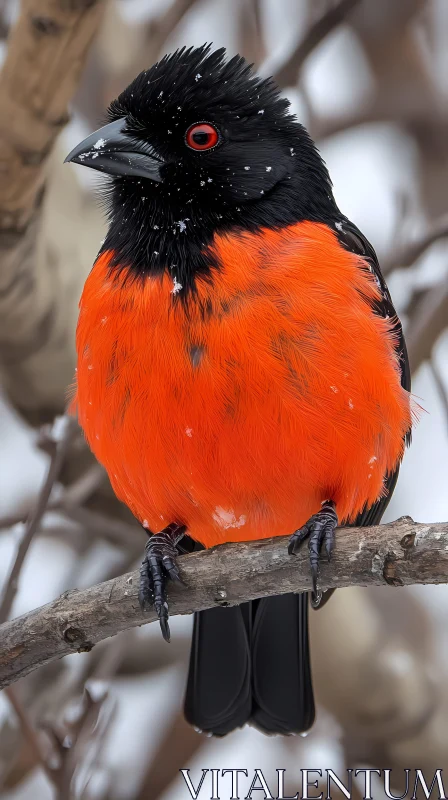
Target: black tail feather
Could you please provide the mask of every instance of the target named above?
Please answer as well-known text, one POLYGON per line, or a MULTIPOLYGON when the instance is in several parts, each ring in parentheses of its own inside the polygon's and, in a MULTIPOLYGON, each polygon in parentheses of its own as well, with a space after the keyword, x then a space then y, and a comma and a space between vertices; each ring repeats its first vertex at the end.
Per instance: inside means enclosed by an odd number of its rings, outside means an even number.
POLYGON ((224 735, 248 722, 264 732, 284 734, 304 732, 310 728, 314 719, 314 704, 309 657, 308 628, 308 594, 289 594, 255 601, 231 608, 215 608, 196 614, 195 619, 185 706, 185 715, 188 722, 205 732, 220 736, 224 735))
POLYGON ((308 633, 308 595, 304 593, 275 596, 258 601, 254 619, 252 642, 252 671, 253 705, 251 720, 256 727, 267 733, 299 733, 307 731, 313 724, 315 713, 310 664, 308 633))
POLYGON ((189 673, 184 710, 187 721, 200 730, 222 736, 245 724, 251 712, 251 681, 249 637, 241 607, 223 608, 218 607, 195 614, 189 673))

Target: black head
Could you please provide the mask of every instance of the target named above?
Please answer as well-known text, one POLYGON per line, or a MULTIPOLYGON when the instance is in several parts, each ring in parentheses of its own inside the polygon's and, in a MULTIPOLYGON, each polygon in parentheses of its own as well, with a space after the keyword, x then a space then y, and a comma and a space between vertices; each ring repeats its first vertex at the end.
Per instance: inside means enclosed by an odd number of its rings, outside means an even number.
POLYGON ((258 79, 244 59, 237 56, 226 62, 224 48, 213 52, 206 46, 196 49, 182 49, 162 60, 138 76, 111 105, 108 112, 109 124, 93 134, 70 153, 67 159, 99 170, 113 177, 107 195, 111 225, 104 247, 115 249, 117 263, 133 268, 141 274, 171 267, 175 263, 184 285, 192 284, 195 274, 208 270, 203 251, 215 232, 235 227, 253 230, 261 226, 282 226, 303 219, 327 221, 337 213, 326 168, 307 132, 289 112, 289 102, 281 97, 274 81, 258 79), (188 261, 190 276, 178 265, 188 261))

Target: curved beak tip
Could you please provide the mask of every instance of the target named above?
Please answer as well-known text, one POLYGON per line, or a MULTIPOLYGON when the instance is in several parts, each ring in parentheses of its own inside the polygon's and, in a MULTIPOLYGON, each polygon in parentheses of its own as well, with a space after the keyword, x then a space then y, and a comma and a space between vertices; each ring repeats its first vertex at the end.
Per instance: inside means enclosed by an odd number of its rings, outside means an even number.
POLYGON ((126 119, 119 119, 94 132, 75 147, 64 159, 64 163, 75 163, 95 169, 112 176, 133 177, 137 176, 151 179, 157 182, 161 182, 160 169, 163 164, 163 160, 150 152, 150 148, 147 143, 138 141, 124 133, 126 119))

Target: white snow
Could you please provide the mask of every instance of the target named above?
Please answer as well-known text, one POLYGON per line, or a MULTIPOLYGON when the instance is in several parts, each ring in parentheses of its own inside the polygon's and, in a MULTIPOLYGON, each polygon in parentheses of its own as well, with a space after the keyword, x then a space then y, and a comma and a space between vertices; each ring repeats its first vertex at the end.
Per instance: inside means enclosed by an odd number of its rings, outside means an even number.
POLYGON ((215 521, 224 529, 233 528, 239 528, 245 525, 246 521, 246 516, 241 514, 237 520, 234 511, 230 510, 226 510, 220 506, 215 507, 215 512, 212 516, 215 521))
POLYGON ((178 282, 176 277, 174 275, 173 280, 173 287, 171 291, 171 294, 175 295, 180 292, 183 287, 181 283, 178 282))
POLYGON ((104 147, 106 144, 106 140, 103 138, 99 138, 93 146, 93 148, 97 150, 100 149, 104 148, 104 147))

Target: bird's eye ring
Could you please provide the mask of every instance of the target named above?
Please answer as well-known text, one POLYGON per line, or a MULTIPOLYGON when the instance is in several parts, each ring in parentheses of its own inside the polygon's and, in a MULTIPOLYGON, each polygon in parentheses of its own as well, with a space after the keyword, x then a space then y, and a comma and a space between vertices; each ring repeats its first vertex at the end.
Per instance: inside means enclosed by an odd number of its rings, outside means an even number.
POLYGON ((216 127, 209 123, 205 122, 193 124, 186 130, 185 141, 188 147, 197 151, 204 151, 211 150, 219 144, 220 140, 220 135, 216 127))

